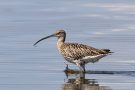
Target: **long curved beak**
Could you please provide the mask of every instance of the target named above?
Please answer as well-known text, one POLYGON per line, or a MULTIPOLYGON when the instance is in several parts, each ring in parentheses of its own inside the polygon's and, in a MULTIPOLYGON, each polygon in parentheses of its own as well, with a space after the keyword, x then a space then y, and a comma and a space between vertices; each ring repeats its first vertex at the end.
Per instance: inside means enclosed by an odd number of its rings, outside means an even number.
POLYGON ((51 34, 53 35, 50 35, 46 37, 42 38, 35 43, 34 43, 33 47, 34 46, 41 41, 48 38, 56 36, 54 35, 56 34, 51 34))

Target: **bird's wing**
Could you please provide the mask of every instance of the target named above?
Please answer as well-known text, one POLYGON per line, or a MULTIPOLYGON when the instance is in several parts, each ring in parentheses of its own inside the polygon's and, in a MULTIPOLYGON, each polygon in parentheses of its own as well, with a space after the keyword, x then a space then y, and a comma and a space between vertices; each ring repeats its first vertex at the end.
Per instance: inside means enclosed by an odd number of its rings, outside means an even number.
POLYGON ((85 57, 86 56, 95 56, 101 54, 105 54, 105 51, 94 48, 86 45, 74 43, 66 43, 62 45, 61 48, 61 52, 64 57, 65 58, 69 59, 68 58, 75 60, 81 59, 85 57))

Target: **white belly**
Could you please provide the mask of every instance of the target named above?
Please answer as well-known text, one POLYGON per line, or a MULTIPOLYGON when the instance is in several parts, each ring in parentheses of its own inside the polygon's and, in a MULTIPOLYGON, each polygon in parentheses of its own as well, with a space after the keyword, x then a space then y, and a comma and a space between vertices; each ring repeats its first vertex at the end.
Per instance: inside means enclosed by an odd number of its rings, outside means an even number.
POLYGON ((99 54, 101 55, 91 56, 87 56, 79 60, 75 60, 70 58, 66 58, 67 61, 71 63, 73 63, 77 65, 81 64, 81 63, 85 64, 90 63, 95 63, 96 62, 103 57, 109 54, 99 54))
POLYGON ((90 62, 93 63, 97 62, 97 61, 107 55, 108 54, 99 54, 101 55, 91 56, 87 56, 80 60, 80 61, 84 61, 85 63, 86 64, 90 62))

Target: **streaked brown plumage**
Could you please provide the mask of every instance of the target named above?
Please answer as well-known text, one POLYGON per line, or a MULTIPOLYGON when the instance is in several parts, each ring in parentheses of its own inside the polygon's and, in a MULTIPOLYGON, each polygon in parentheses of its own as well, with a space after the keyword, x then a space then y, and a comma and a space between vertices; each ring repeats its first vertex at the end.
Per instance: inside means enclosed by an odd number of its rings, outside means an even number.
POLYGON ((35 45, 39 42, 45 39, 52 37, 56 37, 58 38, 57 47, 59 51, 62 55, 67 61, 75 64, 83 71, 85 71, 85 64, 89 63, 89 62, 93 63, 97 61, 101 58, 109 54, 110 53, 111 53, 109 49, 97 49, 93 47, 81 44, 75 43, 65 43, 66 33, 64 30, 61 30, 57 31, 57 32, 53 34, 43 38, 37 41, 34 45, 35 45))

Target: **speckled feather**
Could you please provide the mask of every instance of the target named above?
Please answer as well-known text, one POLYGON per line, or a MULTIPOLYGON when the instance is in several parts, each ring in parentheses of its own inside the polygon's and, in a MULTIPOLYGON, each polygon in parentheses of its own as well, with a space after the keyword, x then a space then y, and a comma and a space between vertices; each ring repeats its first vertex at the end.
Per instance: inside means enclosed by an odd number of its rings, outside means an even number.
POLYGON ((69 58, 71 63, 72 61, 70 60, 80 60, 87 56, 94 56, 104 54, 105 54, 109 53, 103 50, 97 49, 86 45, 75 43, 63 43, 60 48, 59 48, 61 53, 66 60, 69 60, 69 58))

